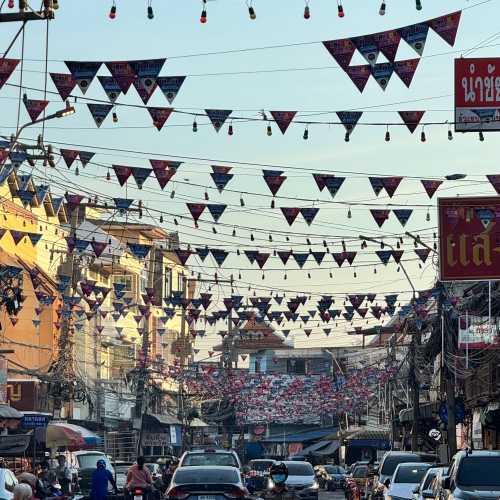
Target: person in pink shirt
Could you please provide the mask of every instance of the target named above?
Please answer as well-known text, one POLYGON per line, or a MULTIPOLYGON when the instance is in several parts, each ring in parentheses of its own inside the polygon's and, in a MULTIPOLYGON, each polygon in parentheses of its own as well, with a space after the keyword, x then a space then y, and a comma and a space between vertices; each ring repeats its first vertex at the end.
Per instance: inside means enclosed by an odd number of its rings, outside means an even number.
POLYGON ((145 465, 145 458, 141 456, 137 458, 137 463, 131 466, 127 473, 127 477, 126 488, 129 493, 135 488, 140 488, 144 490, 146 494, 151 491, 152 485, 152 478, 151 474, 149 470, 145 465))

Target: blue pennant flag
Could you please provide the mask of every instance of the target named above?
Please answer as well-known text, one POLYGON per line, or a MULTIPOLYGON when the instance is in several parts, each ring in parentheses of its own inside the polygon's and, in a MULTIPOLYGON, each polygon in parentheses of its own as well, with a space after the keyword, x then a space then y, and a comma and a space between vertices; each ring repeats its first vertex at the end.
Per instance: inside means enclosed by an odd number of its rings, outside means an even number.
POLYGON ((209 251, 208 247, 200 248, 202 247, 198 247, 194 250, 196 250, 197 254, 203 262, 209 253, 209 251))
POLYGON ((32 322, 35 328, 38 328, 40 326, 41 322, 40 320, 32 320, 32 322))
POLYGON ((115 206, 121 213, 125 213, 127 209, 131 206, 134 201, 133 199, 121 198, 113 198, 114 204, 115 202, 115 206))
POLYGON ((405 226, 409 219, 412 214, 413 210, 411 209, 394 209, 393 212, 403 227, 405 226))
POLYGON ((14 169, 14 165, 10 164, 5 164, 0 167, 0 185, 4 183, 7 178, 13 173, 14 169))
POLYGON ((212 172, 210 174, 219 192, 222 192, 228 183, 234 176, 234 174, 219 172, 212 172))
POLYGON ((64 61, 74 79, 78 85, 82 93, 85 94, 93 80, 99 69, 102 63, 100 62, 94 62, 64 61))
POLYGON ((220 249, 211 248, 210 251, 213 257, 217 263, 219 267, 223 264, 228 254, 229 253, 224 250, 220 249))
POLYGON ((138 259, 142 259, 146 258, 149 253, 151 249, 151 246, 149 245, 140 244, 136 243, 127 243, 127 245, 132 254, 138 259))
POLYGON ((387 265, 391 256, 392 256, 392 250, 378 250, 380 251, 376 251, 376 253, 379 258, 384 265, 387 265))
POLYGON ((22 151, 12 151, 9 153, 9 157, 15 168, 17 168, 21 166, 23 162, 27 159, 27 155, 26 152, 22 151))
POLYGON ((30 240, 33 246, 37 246, 36 245, 40 240, 42 236, 41 234, 33 233, 27 233, 30 240))
POLYGON ((224 124, 226 120, 232 112, 232 110, 226 110, 206 109, 205 111, 207 115, 214 127, 217 133, 224 124))
POLYGON ((224 204, 207 204, 207 207, 215 222, 218 222, 220 218, 224 212, 228 205, 224 204))
POLYGON ((299 266, 302 269, 308 258, 310 254, 308 253, 295 253, 295 252, 292 254, 296 262, 299 266))
POLYGON ((150 169, 135 167, 130 167, 131 173, 134 178, 139 189, 142 189, 144 183, 153 171, 150 169))
POLYGON ((97 76, 107 96, 111 103, 115 103, 115 102, 122 92, 120 87, 112 76, 97 76))
POLYGON ((98 128, 100 127, 106 118, 114 105, 110 104, 87 103, 87 106, 98 128))
POLYGON ((86 251, 90 243, 89 241, 80 239, 75 239, 75 247, 78 252, 82 252, 86 251))
POLYGON ((339 119, 344 126, 348 134, 352 133, 363 113, 358 111, 340 111, 336 113, 339 119))
POLYGON ((35 195, 35 193, 31 191, 25 190, 19 190, 17 191, 17 195, 21 200, 22 202, 25 207, 30 205, 35 195))
POLYGON ((172 104, 180 89, 185 80, 186 76, 172 76, 168 77, 158 77, 156 80, 158 85, 163 93, 170 104, 172 104))

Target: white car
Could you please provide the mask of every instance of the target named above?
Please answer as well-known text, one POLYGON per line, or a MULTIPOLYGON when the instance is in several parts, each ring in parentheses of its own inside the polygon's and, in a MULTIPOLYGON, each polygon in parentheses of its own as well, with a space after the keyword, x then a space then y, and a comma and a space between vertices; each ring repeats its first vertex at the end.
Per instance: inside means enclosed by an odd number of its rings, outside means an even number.
POLYGON ((428 463, 417 462, 411 463, 402 463, 397 466, 391 479, 387 481, 386 485, 388 488, 385 493, 385 500, 411 500, 413 497, 414 491, 420 483, 428 470, 432 465, 428 463))
POLYGON ((205 449, 196 449, 185 452, 181 457, 179 463, 179 467, 194 466, 225 466, 234 467, 238 469, 242 467, 239 457, 235 451, 222 449, 207 448, 205 449))
POLYGON ((0 499, 5 500, 9 500, 13 498, 13 492, 14 488, 18 483, 18 481, 13 473, 8 469, 0 469, 0 499))

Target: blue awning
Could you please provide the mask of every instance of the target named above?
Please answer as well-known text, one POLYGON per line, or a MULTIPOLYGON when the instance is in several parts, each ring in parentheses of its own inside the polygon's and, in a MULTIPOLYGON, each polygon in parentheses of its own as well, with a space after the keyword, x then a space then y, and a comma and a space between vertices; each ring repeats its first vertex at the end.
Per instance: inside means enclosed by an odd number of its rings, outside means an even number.
POLYGON ((292 434, 287 435, 282 433, 273 435, 266 438, 261 441, 265 442, 269 442, 267 443, 276 442, 282 443, 303 442, 314 441, 328 435, 336 433, 338 431, 338 427, 334 426, 330 426, 319 429, 308 431, 292 434))
POLYGON ((352 439, 348 441, 348 446, 367 447, 371 447, 376 448, 380 450, 390 450, 390 442, 384 439, 352 439))

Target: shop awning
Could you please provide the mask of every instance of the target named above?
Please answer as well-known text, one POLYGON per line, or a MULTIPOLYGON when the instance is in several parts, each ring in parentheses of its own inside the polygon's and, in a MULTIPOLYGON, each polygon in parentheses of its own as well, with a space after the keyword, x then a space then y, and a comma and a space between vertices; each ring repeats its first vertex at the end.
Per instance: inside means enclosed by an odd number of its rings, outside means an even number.
POLYGON ((0 404, 0 419, 21 419, 23 416, 23 414, 14 408, 9 405, 5 404, 0 404))
POLYGON ((150 413, 146 416, 152 418, 156 420, 159 424, 168 425, 182 425, 182 424, 178 419, 178 418, 172 415, 168 414, 154 414, 150 413))
MULTIPOLYGON (((433 418, 439 412, 440 402, 431 402, 429 403, 421 404, 419 407, 419 417, 422 419, 429 419, 433 418)), ((413 408, 408 408, 400 411, 399 416, 399 420, 401 423, 413 421, 413 408)))
POLYGON ((205 422, 199 418, 195 417, 190 423, 189 426, 192 428, 205 428, 210 426, 205 422))
POLYGON ((327 446, 320 449, 314 453, 312 454, 316 455, 327 456, 334 454, 338 449, 340 445, 339 441, 335 440, 330 442, 327 446))
POLYGON ((279 433, 268 437, 262 440, 265 442, 276 442, 281 443, 300 442, 302 443, 312 441, 323 438, 328 435, 338 432, 338 427, 334 426, 330 426, 319 429, 312 430, 293 434, 283 435, 283 433, 279 433))
POLYGON ((4 435, 0 436, 0 456, 5 457, 14 457, 23 456, 26 452, 29 446, 31 438, 31 434, 15 434, 13 435, 4 435))
POLYGON ((315 452, 320 449, 329 445, 330 441, 324 441, 324 440, 313 444, 301 450, 300 454, 303 455, 307 455, 307 454, 315 452))

